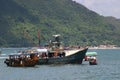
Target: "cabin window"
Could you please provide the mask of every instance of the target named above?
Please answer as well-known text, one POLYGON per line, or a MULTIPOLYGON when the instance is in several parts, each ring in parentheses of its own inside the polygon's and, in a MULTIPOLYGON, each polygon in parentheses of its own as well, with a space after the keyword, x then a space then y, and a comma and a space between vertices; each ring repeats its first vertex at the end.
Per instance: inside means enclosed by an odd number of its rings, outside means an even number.
POLYGON ((51 52, 53 53, 49 53, 48 56, 49 57, 65 57, 65 53, 64 52, 60 53, 56 52, 51 52))

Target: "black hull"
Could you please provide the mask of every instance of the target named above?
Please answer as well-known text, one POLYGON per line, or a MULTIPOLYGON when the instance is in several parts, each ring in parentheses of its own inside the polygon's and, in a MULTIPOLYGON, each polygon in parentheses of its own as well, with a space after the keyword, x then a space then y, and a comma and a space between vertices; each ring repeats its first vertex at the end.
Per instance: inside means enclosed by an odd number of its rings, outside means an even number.
POLYGON ((89 62, 89 65, 97 65, 97 63, 95 63, 89 62))
POLYGON ((40 59, 38 60, 38 64, 41 64, 39 65, 44 64, 82 64, 82 62, 88 49, 88 48, 83 49, 85 50, 81 50, 69 56, 62 57, 52 58, 40 59))

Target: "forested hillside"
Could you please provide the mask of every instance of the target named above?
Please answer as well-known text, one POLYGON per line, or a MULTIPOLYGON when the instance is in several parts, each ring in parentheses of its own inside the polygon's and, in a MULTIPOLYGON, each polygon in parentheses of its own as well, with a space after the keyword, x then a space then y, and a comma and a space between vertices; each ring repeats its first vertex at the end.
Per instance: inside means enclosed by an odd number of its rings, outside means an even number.
POLYGON ((40 31, 40 35, 41 45, 43 45, 47 43, 53 34, 61 34, 62 38, 61 38, 65 45, 90 45, 109 44, 114 44, 120 46, 119 40, 120 41, 119 35, 120 37, 120 23, 119 25, 120 20, 114 19, 114 23, 113 24, 112 18, 106 18, 88 9, 80 4, 77 3, 71 0, 0 0, 0 47, 18 47, 35 46, 38 44, 37 33, 39 29, 40 31))

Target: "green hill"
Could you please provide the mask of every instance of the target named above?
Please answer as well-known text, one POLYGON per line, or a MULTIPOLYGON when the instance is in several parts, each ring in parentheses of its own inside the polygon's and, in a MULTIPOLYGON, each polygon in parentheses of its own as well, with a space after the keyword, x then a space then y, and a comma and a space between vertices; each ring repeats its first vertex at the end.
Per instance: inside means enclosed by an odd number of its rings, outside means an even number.
POLYGON ((24 0, 0 0, 0 46, 7 47, 9 47, 34 46, 38 44, 37 33, 39 29, 40 31, 41 37, 41 44, 43 45, 47 42, 48 42, 51 37, 51 35, 56 34, 61 34, 62 36, 62 40, 64 41, 65 45, 90 45, 109 44, 114 44, 120 46, 120 42, 119 44, 120 38, 119 39, 120 33, 119 34, 120 29, 120 25, 118 21, 114 20, 116 22, 109 21, 109 19, 102 16, 88 9, 80 4, 77 3, 71 0, 28 0, 30 1, 24 0))

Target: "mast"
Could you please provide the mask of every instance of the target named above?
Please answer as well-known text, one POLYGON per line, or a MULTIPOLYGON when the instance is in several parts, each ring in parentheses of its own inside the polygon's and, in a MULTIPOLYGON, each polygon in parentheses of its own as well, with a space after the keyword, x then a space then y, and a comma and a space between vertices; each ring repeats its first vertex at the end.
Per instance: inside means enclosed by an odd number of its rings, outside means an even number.
POLYGON ((40 30, 38 30, 38 42, 40 48, 40 30))

